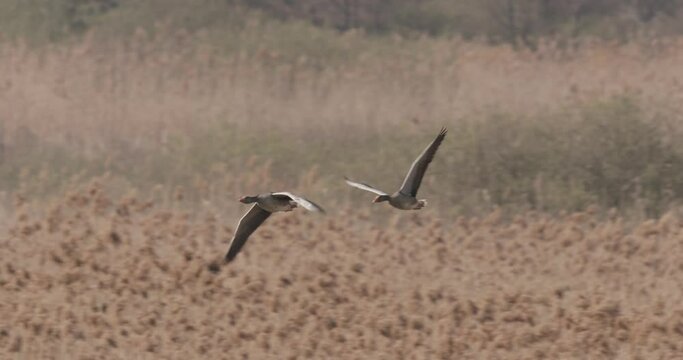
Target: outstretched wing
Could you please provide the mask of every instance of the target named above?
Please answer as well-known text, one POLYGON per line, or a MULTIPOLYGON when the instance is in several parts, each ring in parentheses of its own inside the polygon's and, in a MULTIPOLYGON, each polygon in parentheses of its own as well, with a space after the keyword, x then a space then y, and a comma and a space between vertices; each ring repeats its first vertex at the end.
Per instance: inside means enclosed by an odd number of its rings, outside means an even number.
POLYGON ((288 197, 302 207, 309 211, 324 213, 326 212, 322 207, 315 203, 309 200, 302 197, 297 196, 289 192, 278 192, 271 194, 274 196, 284 196, 288 197))
POLYGON ((388 194, 371 186, 367 184, 362 183, 353 181, 345 177, 345 181, 348 185, 367 191, 374 193, 378 195, 388 195, 388 194))
POLYGON ((256 204, 240 219, 234 235, 230 243, 228 251, 225 257, 225 261, 228 262, 232 261, 244 245, 248 238, 271 214, 271 213, 263 209, 256 204))
POLYGON ((433 159, 436 152, 444 138, 447 132, 446 128, 442 128, 440 132, 437 136, 413 163, 399 191, 403 194, 415 197, 428 166, 433 159))

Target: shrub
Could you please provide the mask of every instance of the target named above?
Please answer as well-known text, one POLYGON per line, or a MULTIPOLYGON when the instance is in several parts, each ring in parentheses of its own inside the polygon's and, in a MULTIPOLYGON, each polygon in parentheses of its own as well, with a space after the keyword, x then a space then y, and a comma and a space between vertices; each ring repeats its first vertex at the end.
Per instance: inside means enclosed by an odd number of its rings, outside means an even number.
POLYGON ((480 119, 466 121, 454 134, 459 138, 452 140, 460 145, 460 156, 450 164, 455 175, 456 186, 462 194, 485 190, 495 205, 513 204, 529 206, 540 210, 557 209, 579 209, 594 202, 606 208, 615 207, 626 208, 641 200, 645 202, 647 212, 657 214, 674 199, 683 197, 683 164, 678 150, 663 141, 663 135, 656 122, 646 117, 634 99, 620 97, 587 105, 577 112, 568 111, 528 118, 499 114, 480 119))

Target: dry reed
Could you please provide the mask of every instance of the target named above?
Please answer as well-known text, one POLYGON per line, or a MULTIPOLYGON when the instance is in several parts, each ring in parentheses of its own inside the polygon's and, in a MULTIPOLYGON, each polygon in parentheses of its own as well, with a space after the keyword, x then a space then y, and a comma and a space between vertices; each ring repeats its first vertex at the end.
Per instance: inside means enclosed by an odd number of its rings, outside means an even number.
POLYGON ((383 135, 387 128, 406 127, 432 130, 437 124, 454 124, 467 116, 495 111, 517 114, 532 114, 584 103, 588 100, 626 94, 638 94, 647 109, 654 113, 679 113, 681 102, 681 59, 683 47, 679 40, 662 40, 657 43, 612 45, 608 43, 584 44, 573 50, 563 49, 551 44, 543 46, 536 52, 519 52, 503 46, 496 47, 441 39, 427 39, 405 44, 406 51, 388 54, 358 53, 345 62, 322 63, 302 57, 297 59, 283 58, 277 52, 266 50, 253 54, 245 52, 226 56, 207 46, 197 45, 201 40, 182 32, 175 36, 152 38, 142 32, 127 42, 98 42, 86 39, 73 45, 47 47, 39 50, 17 43, 3 43, 0 49, 0 68, 2 75, 0 107, 4 129, 4 139, 9 145, 31 132, 42 141, 68 144, 87 154, 107 152, 119 141, 133 147, 160 148, 192 129, 218 122, 234 125, 242 132, 276 128, 298 137, 316 134, 325 138, 363 134, 383 135))
POLYGON ((482 218, 459 218, 444 222, 430 212, 394 215, 388 227, 366 222, 367 211, 362 209, 326 219, 296 213, 276 215, 252 237, 240 257, 229 266, 215 266, 224 253, 235 220, 215 211, 186 212, 139 197, 110 198, 101 180, 64 196, 61 200, 39 208, 21 203, 0 248, 0 352, 3 358, 36 358, 47 359, 208 358, 290 359, 299 358, 442 358, 489 359, 500 358, 675 358, 683 355, 682 271, 680 264, 683 222, 673 214, 628 228, 620 217, 598 220, 593 210, 553 218, 536 212, 518 216, 512 221, 504 221, 498 211, 482 218))
MULTIPOLYGON (((499 189, 480 188, 481 178, 466 177, 482 169, 499 169, 497 149, 488 146, 495 122, 488 133, 478 133, 477 123, 501 114, 513 118, 513 131, 522 130, 521 138, 537 139, 536 128, 526 129, 529 117, 536 118, 542 132, 555 132, 556 138, 571 138, 576 129, 562 127, 598 100, 626 94, 636 101, 641 122, 654 124, 665 131, 661 138, 679 152, 680 124, 681 45, 679 39, 637 44, 584 43, 572 50, 545 43, 534 53, 444 39, 388 40, 390 51, 350 50, 345 60, 326 60, 287 56, 267 49, 226 54, 210 46, 200 36, 181 31, 170 35, 149 35, 140 30, 128 41, 101 41, 87 37, 79 42, 35 48, 11 41, 0 45, 0 109, 2 129, 2 165, 0 171, 5 190, 45 194, 59 193, 72 178, 82 179, 108 172, 142 189, 161 184, 191 187, 203 182, 205 187, 233 176, 252 163, 270 159, 281 186, 296 188, 303 182, 300 175, 312 171, 321 176, 317 188, 329 202, 340 192, 342 175, 360 177, 387 189, 395 187, 403 174, 390 169, 407 167, 417 151, 441 124, 454 129, 425 186, 438 188, 454 211, 488 211, 492 205, 518 204, 539 209, 581 208, 593 202, 608 207, 620 203, 602 199, 596 190, 586 189, 586 178, 570 178, 559 185, 548 178, 567 176, 547 173, 547 164, 537 164, 525 173, 521 181, 506 183, 499 189), (482 165, 466 163, 475 157, 482 165), (554 193, 534 194, 540 188, 554 193)), ((571 155, 571 143, 563 148, 551 140, 542 147, 517 139, 502 137, 518 155, 527 158, 530 152, 549 154, 559 150, 571 155)), ((672 205, 671 196, 659 195, 648 207, 658 213, 672 205)), ((250 190, 235 181, 230 197, 250 190)), ((354 33, 338 41, 355 44, 354 33)), ((629 187, 628 200, 641 195, 629 187)), ((566 154, 553 160, 556 164, 565 161, 566 154)), ((502 180, 494 171, 485 176, 502 180)), ((586 149, 596 152, 605 150, 598 146, 586 149)), ((667 193, 672 186, 657 185, 667 193)), ((619 127, 619 118, 607 125, 619 127)), ((630 109, 610 115, 619 117, 630 109)))

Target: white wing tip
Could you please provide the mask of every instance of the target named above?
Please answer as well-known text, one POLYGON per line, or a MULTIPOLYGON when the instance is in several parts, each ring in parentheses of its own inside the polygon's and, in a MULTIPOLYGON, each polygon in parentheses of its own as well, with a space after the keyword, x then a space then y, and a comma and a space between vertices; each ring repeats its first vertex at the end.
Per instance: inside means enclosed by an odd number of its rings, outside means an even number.
POLYGON ((345 176, 344 175, 344 179, 347 184, 353 186, 357 186, 358 182, 354 181, 349 178, 345 176))

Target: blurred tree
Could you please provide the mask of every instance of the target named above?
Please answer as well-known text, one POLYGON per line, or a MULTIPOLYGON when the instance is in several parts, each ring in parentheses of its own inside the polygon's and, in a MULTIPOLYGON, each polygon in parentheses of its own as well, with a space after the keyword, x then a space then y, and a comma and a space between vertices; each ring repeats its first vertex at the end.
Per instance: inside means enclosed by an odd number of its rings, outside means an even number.
POLYGON ((651 20, 660 13, 667 14, 675 14, 680 7, 682 1, 678 0, 636 0, 636 9, 640 20, 646 22, 651 20))
MULTIPOLYGON (((545 36, 572 37, 584 35, 626 39, 635 32, 646 28, 653 33, 683 33, 683 27, 677 25, 675 20, 683 16, 681 9, 683 0, 0 0, 0 32, 7 34, 28 34, 34 38, 59 39, 72 33, 82 33, 97 23, 101 16, 119 8, 129 10, 120 12, 128 17, 144 8, 176 20, 188 17, 181 9, 196 8, 198 13, 211 12, 211 16, 197 16, 192 24, 194 29, 214 26, 209 20, 226 23, 234 9, 255 8, 276 19, 285 20, 297 19, 307 21, 315 25, 340 30, 363 29, 372 33, 399 33, 403 35, 427 34, 432 36, 459 35, 466 38, 481 37, 497 42, 506 42, 518 47, 534 47, 539 38, 545 36), (207 9, 223 9, 213 12, 207 9), (216 20, 225 14, 225 18, 216 20)), ((176 26, 187 26, 181 19, 176 26)))
POLYGON ((355 28, 363 28, 374 31, 383 31, 389 27, 389 21, 395 10, 409 3, 418 3, 422 0, 302 0, 298 1, 288 0, 255 0, 244 2, 247 6, 259 8, 280 18, 289 18, 293 17, 306 19, 317 25, 328 26, 335 28, 341 31, 345 31, 355 28))
POLYGON ((81 32, 87 29, 90 21, 97 16, 101 15, 119 6, 119 0, 67 0, 65 6, 66 20, 71 31, 81 32))
POLYGON ((517 46, 533 47, 536 37, 561 33, 575 37, 586 30, 597 31, 605 27, 592 25, 598 23, 613 23, 618 27, 619 18, 628 18, 629 13, 636 15, 639 22, 647 23, 659 14, 675 14, 683 0, 456 0, 258 0, 244 1, 245 5, 262 9, 280 18, 299 18, 308 20, 319 26, 328 26, 343 31, 355 28, 362 28, 374 32, 400 31, 419 32, 438 35, 450 32, 467 36, 484 35, 495 41, 507 42, 517 46))

